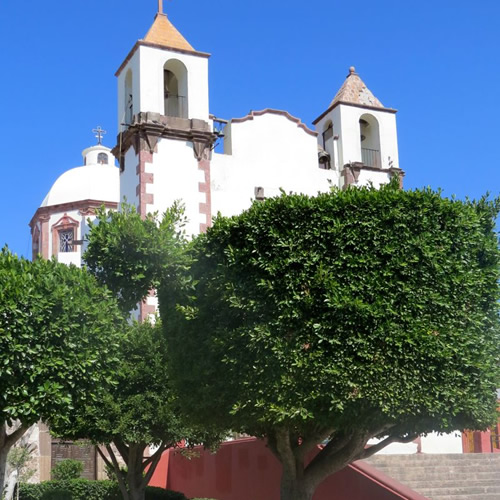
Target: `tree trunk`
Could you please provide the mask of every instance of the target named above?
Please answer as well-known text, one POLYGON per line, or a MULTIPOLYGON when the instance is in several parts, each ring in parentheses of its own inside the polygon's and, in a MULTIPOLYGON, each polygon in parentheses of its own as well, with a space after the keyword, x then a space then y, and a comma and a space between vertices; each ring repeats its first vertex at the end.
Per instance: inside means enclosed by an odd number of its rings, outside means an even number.
POLYGON ((143 456, 146 445, 140 444, 130 444, 128 447, 127 478, 127 482, 129 494, 129 500, 145 500, 145 485, 143 479, 143 456))
POLYGON ((7 456, 10 448, 2 442, 3 446, 0 446, 0 498, 3 498, 3 494, 5 486, 5 478, 7 462, 7 456))
POLYGON ((5 486, 5 479, 8 453, 14 444, 21 438, 28 428, 20 423, 9 435, 8 432, 8 427, 6 422, 0 422, 0 498, 2 498, 5 486))
POLYGON ((280 500, 312 500, 314 492, 314 489, 307 485, 303 479, 295 479, 289 474, 287 474, 284 469, 281 480, 280 496, 280 500))

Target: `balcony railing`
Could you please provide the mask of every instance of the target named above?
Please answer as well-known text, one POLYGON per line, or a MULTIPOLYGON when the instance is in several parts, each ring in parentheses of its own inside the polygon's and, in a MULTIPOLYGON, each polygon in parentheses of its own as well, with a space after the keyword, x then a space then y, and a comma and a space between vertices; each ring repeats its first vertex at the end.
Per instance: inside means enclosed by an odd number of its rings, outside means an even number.
POLYGON ((183 118, 187 117, 186 103, 186 99, 184 96, 176 95, 172 94, 165 98, 165 116, 179 117, 183 118))
POLYGON ((379 168, 381 168, 380 154, 380 150, 364 148, 361 148, 362 156, 362 161, 364 165, 379 168))

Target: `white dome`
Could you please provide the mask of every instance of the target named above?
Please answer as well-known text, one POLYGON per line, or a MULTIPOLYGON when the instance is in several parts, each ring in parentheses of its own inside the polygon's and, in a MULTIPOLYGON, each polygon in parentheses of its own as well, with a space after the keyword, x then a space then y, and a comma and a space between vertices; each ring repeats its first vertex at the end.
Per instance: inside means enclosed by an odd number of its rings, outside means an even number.
POLYGON ((89 199, 99 201, 114 202, 118 203, 120 196, 119 169, 112 165, 97 165, 93 164, 71 169, 60 176, 56 181, 43 201, 41 206, 43 207, 80 201, 89 199))

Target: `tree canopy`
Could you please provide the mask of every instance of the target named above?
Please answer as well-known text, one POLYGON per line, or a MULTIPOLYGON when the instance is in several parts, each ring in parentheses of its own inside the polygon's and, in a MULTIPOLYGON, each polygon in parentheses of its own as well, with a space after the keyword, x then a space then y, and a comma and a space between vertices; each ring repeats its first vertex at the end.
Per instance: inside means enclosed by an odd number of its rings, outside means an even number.
POLYGON ((394 182, 381 188, 352 188, 311 197, 303 195, 287 195, 255 203, 248 211, 231 218, 217 217, 212 228, 196 239, 190 251, 192 264, 185 277, 191 289, 172 289, 167 278, 160 287, 160 307, 169 348, 169 367, 186 413, 193 419, 267 438, 268 444, 283 464, 282 499, 309 499, 323 478, 354 460, 368 456, 394 441, 410 441, 423 432, 486 428, 495 417, 500 353, 499 302, 499 248, 494 228, 500 201, 447 199, 429 189, 402 192, 394 182), (322 440, 328 443, 306 467, 305 458, 322 440), (375 437, 383 441, 367 448, 368 440, 375 437))
POLYGON ((187 436, 193 438, 193 432, 184 425, 180 419, 176 397, 171 389, 166 368, 166 355, 165 344, 160 324, 140 323, 135 322, 126 329, 126 337, 120 348, 120 366, 117 371, 117 384, 101 393, 99 403, 91 403, 75 408, 73 418, 69 425, 55 427, 56 433, 70 439, 88 439, 97 445, 105 445, 107 453, 98 448, 99 453, 107 465, 114 470, 124 499, 144 498, 145 489, 156 468, 162 453, 168 448, 176 446, 187 436), (149 457, 145 451, 150 445, 156 449, 149 457), (125 474, 119 473, 123 462, 127 465, 125 474))
POLYGON ((143 219, 134 206, 122 202, 120 211, 111 211, 103 207, 96 211, 96 220, 91 224, 84 258, 86 266, 101 284, 105 284, 114 294, 124 312, 129 313, 149 294, 150 290, 157 287, 162 275, 175 273, 175 267, 180 264, 185 237, 183 229, 185 222, 183 206, 177 202, 158 218, 158 214, 147 214, 143 219))
POLYGON ((112 382, 112 373, 117 363, 117 350, 124 322, 115 300, 108 290, 98 285, 93 276, 81 269, 40 259, 33 262, 13 255, 5 247, 0 254, 0 492, 3 488, 6 456, 9 450, 31 425, 41 419, 49 423, 57 420, 66 421, 75 405, 95 400, 97 389, 112 382))
MULTIPOLYGON (((120 364, 116 374, 118 384, 103 389, 99 401, 76 406, 70 422, 53 428, 59 436, 75 439, 87 439, 106 448, 107 454, 99 447, 99 453, 108 466, 114 469, 124 499, 144 500, 145 489, 165 449, 176 446, 184 439, 189 439, 191 443, 209 442, 210 432, 186 426, 181 419, 176 396, 171 387, 167 369, 166 345, 159 318, 154 322, 131 322, 124 330, 124 339, 120 346, 119 356, 120 364), (124 475, 120 470, 123 461, 127 467, 124 475), (149 446, 155 451, 149 454, 149 446)), ((184 210, 176 203, 161 219, 154 214, 142 218, 133 207, 126 206, 118 213, 99 211, 97 220, 92 224, 88 237, 88 248, 83 258, 100 281, 114 291, 124 312, 135 308, 137 302, 145 298, 163 275, 173 282, 178 274, 177 268, 183 268, 185 238, 182 230, 184 210)))

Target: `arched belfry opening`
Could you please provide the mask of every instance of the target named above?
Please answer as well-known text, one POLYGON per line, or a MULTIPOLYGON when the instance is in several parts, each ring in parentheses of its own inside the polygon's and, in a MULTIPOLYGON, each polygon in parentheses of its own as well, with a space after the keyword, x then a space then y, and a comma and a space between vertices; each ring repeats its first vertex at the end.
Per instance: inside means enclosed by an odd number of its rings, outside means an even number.
POLYGON ((125 124, 131 124, 133 117, 133 89, 132 85, 133 83, 133 79, 132 70, 128 69, 125 79, 125 91, 124 96, 125 100, 124 104, 125 108, 124 118, 125 124))
POLYGON ((188 101, 187 70, 184 64, 180 60, 172 59, 165 63, 164 68, 163 88, 164 92, 164 115, 183 118, 188 118, 188 101))
POLYGON ((380 141, 379 125, 377 120, 372 114, 365 114, 360 117, 359 122, 360 132, 361 150, 362 162, 367 166, 381 168, 380 141))

